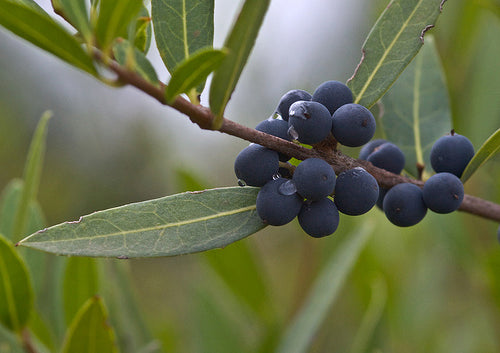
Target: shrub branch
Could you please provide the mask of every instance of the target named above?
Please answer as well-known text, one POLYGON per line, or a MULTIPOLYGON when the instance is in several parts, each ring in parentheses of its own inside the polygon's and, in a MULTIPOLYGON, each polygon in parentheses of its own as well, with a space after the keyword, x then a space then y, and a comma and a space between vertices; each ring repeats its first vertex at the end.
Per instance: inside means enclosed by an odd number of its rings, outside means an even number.
MULTIPOLYGON (((401 175, 397 175, 376 167, 369 162, 352 158, 335 149, 336 141, 332 138, 309 149, 297 144, 256 130, 224 118, 221 127, 217 131, 231 135, 266 147, 301 160, 313 157, 324 159, 331 165, 337 174, 355 167, 362 167, 375 177, 381 187, 388 188, 400 183, 409 182, 423 187, 423 181, 410 178, 401 175)), ((96 50, 93 57, 114 72, 120 81, 133 86, 154 98, 162 104, 168 105, 187 116, 202 129, 213 130, 212 123, 215 118, 209 108, 191 103, 179 95, 172 104, 168 104, 165 99, 164 94, 165 85, 161 83, 155 85, 149 82, 136 73, 120 65, 116 61, 104 60, 102 54, 96 50)), ((473 214, 484 218, 500 222, 500 205, 471 195, 466 195, 459 209, 461 211, 473 214)))

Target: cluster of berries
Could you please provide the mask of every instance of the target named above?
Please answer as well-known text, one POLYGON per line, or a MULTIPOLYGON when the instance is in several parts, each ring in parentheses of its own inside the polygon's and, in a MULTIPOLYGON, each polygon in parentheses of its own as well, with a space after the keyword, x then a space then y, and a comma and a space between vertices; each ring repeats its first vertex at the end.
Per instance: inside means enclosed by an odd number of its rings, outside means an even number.
MULTIPOLYGON (((331 166, 322 159, 310 158, 303 161, 295 168, 288 163, 290 157, 256 144, 251 144, 240 152, 236 158, 234 168, 240 184, 261 187, 257 197, 257 213, 266 224, 277 226, 286 224, 296 217, 305 232, 314 237, 322 237, 334 233, 339 223, 339 212, 349 215, 360 215, 366 213, 376 204, 383 210, 390 221, 399 226, 408 226, 418 223, 426 214, 427 208, 440 213, 446 213, 457 209, 462 201, 464 193, 462 184, 458 178, 474 153, 472 145, 465 137, 453 133, 438 140, 432 150, 432 166, 437 173, 426 182, 423 190, 411 183, 398 184, 389 190, 380 188, 375 178, 360 166, 335 175, 331 166), (468 150, 464 141, 471 145, 468 150)), ((397 174, 401 173, 405 164, 404 154, 396 145, 384 140, 371 140, 375 133, 376 123, 370 111, 361 105, 353 103, 352 93, 346 85, 338 81, 328 81, 321 84, 312 95, 302 90, 293 90, 286 93, 280 100, 274 116, 258 124, 255 129, 290 141, 295 140, 301 143, 311 145, 319 143, 332 134, 338 143, 351 147, 363 146, 359 158, 369 161, 375 166, 397 174)))
MULTIPOLYGON (((458 209, 464 199, 464 188, 460 178, 467 165, 474 155, 474 148, 471 142, 464 136, 457 134, 452 130, 450 134, 441 137, 433 145, 430 156, 432 169, 437 173, 426 180, 422 189, 411 183, 405 183, 397 184, 389 190, 381 188, 377 204, 384 212, 386 216, 393 224, 404 227, 414 225, 421 221, 427 213, 427 209, 441 214, 450 213, 458 209)), ((404 166, 404 156, 402 152, 396 153, 395 146, 387 147, 392 144, 384 140, 373 140, 362 148, 359 158, 367 160, 378 167, 399 174, 404 166)))

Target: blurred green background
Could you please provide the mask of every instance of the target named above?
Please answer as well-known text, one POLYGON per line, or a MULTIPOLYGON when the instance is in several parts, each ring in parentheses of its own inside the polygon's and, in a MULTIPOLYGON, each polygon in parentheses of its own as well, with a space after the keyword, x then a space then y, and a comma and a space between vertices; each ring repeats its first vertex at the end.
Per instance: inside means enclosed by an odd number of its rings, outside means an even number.
MULTIPOLYGON (((349 352, 374 292, 388 294, 378 305, 382 313, 369 344, 369 352, 500 352, 500 247, 496 238, 497 224, 466 214, 437 215, 429 212, 424 221, 408 230, 391 225, 377 208, 360 217, 342 216, 340 228, 333 236, 320 240, 307 237, 295 221, 285 227, 270 227, 225 249, 179 257, 128 261, 133 278, 133 292, 137 296, 144 320, 167 352, 270 352, 308 295, 312 283, 338 244, 365 222, 372 223, 372 237, 317 334, 311 352, 349 352)), ((42 112, 50 108, 55 114, 50 123, 46 158, 39 198, 50 226, 97 210, 199 188, 236 185, 232 160, 247 143, 215 132, 203 131, 182 116, 131 88, 111 89, 0 29, 0 186, 21 174, 31 135, 42 112)), ((274 0, 267 15, 253 53, 227 109, 227 117, 251 127, 272 114, 281 95, 293 87, 310 91, 327 79, 348 80, 359 60, 362 42, 386 4, 386 0, 324 1, 274 0)), ((436 27, 431 31, 435 36, 448 81, 455 131, 469 137, 476 149, 500 126, 500 2, 493 0, 457 0, 447 2, 436 27)), ((466 192, 500 203, 500 158, 493 159, 466 183, 466 192)), ((215 47, 220 46, 241 1, 216 0, 215 47)), ((154 51, 150 55, 163 81, 169 79, 154 51)))

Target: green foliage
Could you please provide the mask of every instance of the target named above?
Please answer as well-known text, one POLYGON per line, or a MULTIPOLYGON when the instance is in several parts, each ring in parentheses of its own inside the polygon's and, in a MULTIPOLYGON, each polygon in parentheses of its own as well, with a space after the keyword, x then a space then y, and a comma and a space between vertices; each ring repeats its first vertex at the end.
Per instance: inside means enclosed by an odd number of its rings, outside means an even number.
POLYGON ((26 265, 22 259, 16 252, 13 246, 7 239, 0 235, 0 323, 13 331, 20 332, 26 325, 30 316, 33 305, 33 291, 26 265))
POLYGON ((487 139, 476 153, 472 159, 467 166, 463 173, 461 178, 462 182, 466 181, 485 163, 490 159, 496 155, 500 150, 500 129, 498 129, 487 139))
POLYGON ((353 76, 349 79, 348 84, 352 91, 355 98, 355 102, 369 108, 380 99, 410 62, 423 44, 423 36, 428 27, 434 25, 440 12, 441 0, 392 0, 374 25, 364 43, 362 49, 363 55, 353 76))
POLYGON ((96 74, 95 68, 90 58, 81 47, 76 38, 69 33, 48 16, 35 9, 7 0, 0 0, 0 25, 35 45, 53 54, 72 65, 76 67, 92 74, 96 74))
POLYGON ((418 164, 422 169, 425 165, 425 172, 427 176, 433 173, 430 162, 430 151, 435 141, 440 137, 451 131, 451 115, 447 90, 442 68, 432 36, 426 36, 426 42, 421 51, 403 73, 383 98, 384 114, 381 120, 386 138, 400 147, 405 155, 406 161, 405 169, 411 176, 419 177, 418 164))
POLYGON ((155 70, 150 61, 146 57, 144 53, 136 47, 131 45, 129 41, 122 39, 116 41, 113 47, 113 53, 118 63, 126 67, 130 70, 135 72, 151 83, 156 85, 158 82, 158 78, 155 70))
POLYGON ((256 232, 265 226, 256 213, 255 204, 258 188, 229 187, 195 192, 183 193, 154 200, 136 203, 94 213, 83 217, 79 221, 67 222, 38 232, 21 241, 20 245, 55 253, 67 255, 115 257, 122 258, 168 256, 177 255, 207 250, 224 246, 256 232))
POLYGON ((83 37, 87 43, 91 43, 92 34, 92 30, 89 15, 87 9, 87 0, 57 0, 57 5, 61 6, 57 9, 55 5, 54 8, 64 15, 68 20, 79 32, 83 37))
POLYGON ((226 52, 221 50, 206 49, 198 52, 179 64, 172 73, 172 76, 165 91, 165 97, 168 103, 172 103, 179 94, 184 93, 190 93, 192 90, 205 81, 210 73, 219 67, 222 61, 226 57, 226 52))
POLYGON ((218 69, 214 73, 209 94, 210 107, 216 118, 213 124, 213 128, 219 128, 222 123, 223 113, 242 72, 253 47, 257 36, 270 2, 269 0, 246 0, 231 31, 227 37, 223 47, 228 50, 228 54, 218 69))

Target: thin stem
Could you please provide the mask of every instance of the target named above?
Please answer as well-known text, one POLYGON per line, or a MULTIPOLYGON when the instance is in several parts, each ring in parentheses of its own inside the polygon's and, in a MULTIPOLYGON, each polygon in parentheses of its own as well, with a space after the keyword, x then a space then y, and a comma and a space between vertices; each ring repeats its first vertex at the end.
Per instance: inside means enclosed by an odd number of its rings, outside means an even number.
POLYGON ((30 333, 28 329, 26 328, 24 328, 21 333, 21 338, 24 350, 28 353, 38 353, 37 349, 34 346, 32 342, 30 333))
MULTIPOLYGON (((337 174, 355 167, 362 167, 375 177, 381 187, 388 188, 400 183, 409 182, 423 188, 423 181, 413 179, 403 176, 394 174, 374 166, 370 162, 354 159, 343 154, 334 148, 336 142, 332 139, 324 144, 320 144, 311 150, 296 144, 242 125, 228 119, 224 118, 222 125, 218 131, 264 146, 300 160, 313 157, 324 159, 331 165, 337 174)), ((210 109, 201 105, 194 105, 179 95, 171 105, 166 102, 164 95, 165 84, 159 83, 155 85, 149 82, 134 72, 128 70, 114 61, 108 61, 104 62, 102 54, 98 51, 94 51, 94 57, 109 68, 117 75, 119 80, 135 87, 159 101, 161 104, 168 105, 189 117, 191 121, 203 129, 212 130, 212 122, 215 118, 210 109)), ((459 210, 488 219, 500 222, 500 205, 466 194, 459 210)))

